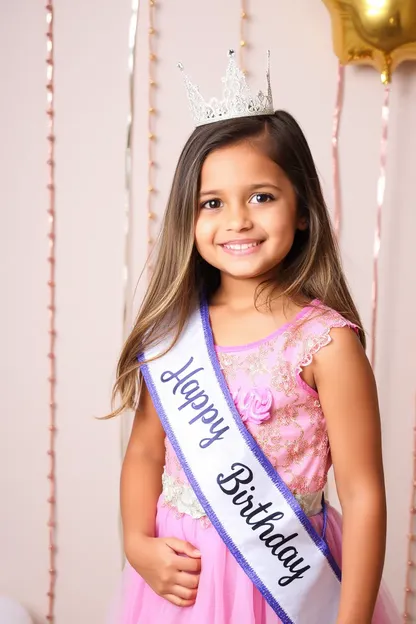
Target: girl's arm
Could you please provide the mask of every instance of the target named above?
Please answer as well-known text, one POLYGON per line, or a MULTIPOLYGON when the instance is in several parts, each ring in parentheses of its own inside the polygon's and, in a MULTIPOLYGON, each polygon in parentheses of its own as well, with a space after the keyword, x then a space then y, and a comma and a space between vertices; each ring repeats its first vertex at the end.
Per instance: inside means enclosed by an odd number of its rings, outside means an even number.
POLYGON ((162 474, 165 461, 164 431, 144 383, 139 408, 135 416, 133 427, 123 464, 121 478, 121 508, 125 553, 129 562, 154 591, 177 606, 189 606, 194 604, 199 580, 200 566, 200 554, 193 546, 182 540, 172 537, 156 538, 155 533, 157 503, 162 490, 162 474))
POLYGON ((361 344, 352 330, 344 328, 331 330, 332 342, 314 357, 313 372, 323 411, 326 418, 337 489, 343 512, 342 577, 340 606, 337 624, 371 624, 384 564, 386 529, 386 507, 382 455, 380 419, 376 387, 372 371, 361 344))
POLYGON ((129 442, 122 467, 121 480, 121 512, 122 518, 125 550, 128 555, 130 545, 143 536, 154 538, 157 503, 162 490, 162 475, 165 459, 165 449, 164 444, 165 434, 144 383, 141 394, 139 407, 136 413, 129 442))

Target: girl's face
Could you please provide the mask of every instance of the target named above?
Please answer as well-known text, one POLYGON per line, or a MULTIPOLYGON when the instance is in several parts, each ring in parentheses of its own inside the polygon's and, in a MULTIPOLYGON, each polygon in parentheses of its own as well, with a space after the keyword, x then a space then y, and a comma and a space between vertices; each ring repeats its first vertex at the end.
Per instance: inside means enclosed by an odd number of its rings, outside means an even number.
POLYGON ((200 207, 195 230, 196 247, 204 260, 225 274, 238 279, 250 279, 268 276, 284 259, 292 247, 296 230, 308 228, 306 221, 297 216, 295 191, 282 169, 256 146, 247 141, 232 146, 221 148, 210 153, 204 162, 201 173, 200 207))

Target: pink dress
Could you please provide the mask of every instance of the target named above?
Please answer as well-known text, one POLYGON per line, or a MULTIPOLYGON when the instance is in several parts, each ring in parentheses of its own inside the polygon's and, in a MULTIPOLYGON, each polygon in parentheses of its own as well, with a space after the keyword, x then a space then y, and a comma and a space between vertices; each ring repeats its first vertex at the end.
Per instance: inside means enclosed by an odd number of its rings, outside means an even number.
MULTIPOLYGON (((244 423, 282 478, 297 498, 316 529, 321 535, 323 522, 320 502, 331 460, 326 424, 317 393, 301 379, 302 368, 310 364, 315 353, 329 344, 331 328, 353 326, 333 310, 315 304, 302 310, 294 320, 263 340, 240 347, 217 347, 217 353, 223 373, 244 423)), ((210 524, 192 490, 169 442, 167 440, 165 473, 163 479, 163 492, 157 509, 157 535, 185 539, 201 551, 202 571, 195 605, 187 608, 176 607, 154 593, 128 563, 124 570, 120 597, 110 624, 277 624, 281 621, 243 571, 210 524)), ((329 506, 326 540, 333 555, 341 568, 341 516, 329 506)), ((400 621, 399 615, 384 586, 380 592, 373 620, 374 624, 394 624, 400 621)))

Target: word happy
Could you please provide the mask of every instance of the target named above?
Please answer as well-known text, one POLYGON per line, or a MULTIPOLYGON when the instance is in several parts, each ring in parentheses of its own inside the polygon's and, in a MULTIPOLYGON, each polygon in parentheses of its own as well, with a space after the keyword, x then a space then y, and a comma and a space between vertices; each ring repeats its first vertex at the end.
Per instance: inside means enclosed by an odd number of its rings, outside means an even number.
POLYGON ((162 373, 161 380, 164 384, 172 381, 176 382, 172 390, 174 396, 178 393, 184 397, 184 402, 179 406, 178 410, 183 410, 188 409, 194 416, 187 422, 191 425, 198 421, 209 426, 209 436, 202 439, 199 443, 200 448, 207 448, 217 440, 222 440, 225 433, 229 428, 229 426, 222 426, 224 422, 224 418, 218 416, 218 411, 195 377, 205 369, 203 367, 197 368, 189 372, 189 368, 195 358, 191 357, 185 365, 176 372, 166 371, 162 373))
POLYGON ((300 534, 296 533, 286 536, 276 531, 275 523, 283 519, 284 513, 280 511, 269 512, 272 502, 260 503, 256 506, 253 502, 253 494, 248 494, 249 491, 254 492, 256 488, 253 484, 248 489, 243 488, 250 485, 253 480, 253 473, 251 469, 242 463, 234 463, 231 467, 232 472, 227 476, 221 473, 217 476, 217 483, 223 493, 233 497, 232 501, 233 505, 242 507, 239 513, 241 517, 245 519, 246 524, 251 527, 253 531, 261 531, 258 535, 259 539, 283 565, 291 574, 281 577, 278 582, 281 587, 285 587, 295 580, 304 578, 303 574, 310 569, 310 565, 301 566, 305 563, 304 558, 300 557, 296 547, 288 544, 297 538, 300 534))

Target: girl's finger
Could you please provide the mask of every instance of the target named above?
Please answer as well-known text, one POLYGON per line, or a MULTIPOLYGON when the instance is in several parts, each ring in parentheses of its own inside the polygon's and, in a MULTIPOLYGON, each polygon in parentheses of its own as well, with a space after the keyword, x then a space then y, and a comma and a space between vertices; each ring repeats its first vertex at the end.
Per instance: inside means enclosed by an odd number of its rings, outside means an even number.
POLYGON ((194 600, 186 600, 179 597, 173 594, 167 594, 163 596, 163 597, 171 603, 179 607, 188 607, 193 605, 194 604, 194 600))
POLYGON ((199 573, 201 570, 201 559, 198 559, 178 556, 174 561, 173 559, 173 565, 179 570, 192 573, 199 573))
POLYGON ((194 602, 196 598, 197 593, 197 589, 191 589, 178 584, 173 586, 171 591, 173 595, 175 595, 180 598, 186 601, 190 601, 194 602))
POLYGON ((192 558, 200 558, 201 554, 193 545, 188 542, 181 540, 177 538, 166 538, 165 541, 166 544, 177 553, 186 555, 192 558))
POLYGON ((190 589, 197 589, 199 582, 199 578, 200 578, 199 574, 191 574, 183 571, 179 571, 176 576, 175 580, 177 584, 183 587, 190 589))

